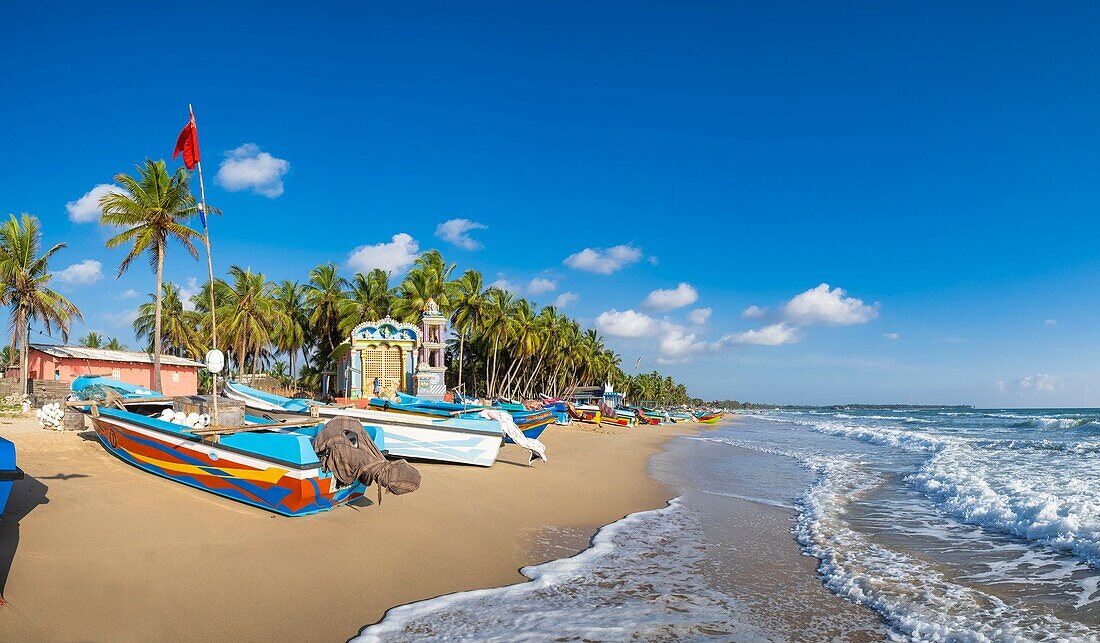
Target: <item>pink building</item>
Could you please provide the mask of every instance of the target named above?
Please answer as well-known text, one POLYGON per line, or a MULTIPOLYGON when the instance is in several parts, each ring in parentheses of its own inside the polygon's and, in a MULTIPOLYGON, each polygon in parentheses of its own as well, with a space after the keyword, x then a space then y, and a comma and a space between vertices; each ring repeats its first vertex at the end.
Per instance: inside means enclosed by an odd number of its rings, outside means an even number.
MULTIPOLYGON (((28 357, 29 378, 33 380, 50 380, 69 382, 82 375, 93 375, 111 377, 137 386, 153 388, 152 354, 143 352, 107 350, 74 346, 30 344, 28 357)), ((193 395, 198 392, 198 371, 203 365, 197 361, 169 355, 161 355, 161 365, 162 393, 168 396, 193 395)), ((18 377, 19 369, 18 365, 7 370, 6 377, 18 377)))

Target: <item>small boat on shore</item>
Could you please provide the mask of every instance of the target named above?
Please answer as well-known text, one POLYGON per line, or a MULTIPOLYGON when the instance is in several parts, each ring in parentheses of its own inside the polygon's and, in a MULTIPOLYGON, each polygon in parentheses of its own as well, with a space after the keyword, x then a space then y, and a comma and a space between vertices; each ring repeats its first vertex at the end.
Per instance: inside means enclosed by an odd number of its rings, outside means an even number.
POLYGON ((250 430, 219 436, 216 443, 189 427, 130 411, 99 406, 91 402, 75 408, 89 415, 97 437, 108 451, 125 462, 150 473, 205 491, 287 516, 302 516, 327 511, 364 495, 366 487, 360 481, 347 485, 340 484, 333 474, 323 469, 311 442, 325 423, 319 419, 307 426, 280 427, 278 423, 254 418, 250 430))
POLYGON ((15 481, 24 479, 24 472, 17 466, 15 445, 10 440, 0 437, 0 514, 2 514, 6 506, 15 481))
POLYGON ((495 462, 505 434, 498 421, 477 417, 470 418, 445 416, 427 417, 422 414, 401 414, 375 409, 350 408, 322 404, 312 400, 289 398, 255 389, 236 382, 226 381, 222 390, 225 396, 244 403, 247 412, 258 417, 274 420, 297 420, 310 417, 350 417, 381 432, 386 455, 412 459, 484 466, 490 466, 495 462))
MULTIPOLYGON (((396 401, 372 397, 369 401, 370 408, 379 411, 400 413, 439 418, 452 418, 481 419, 480 412, 489 409, 498 409, 508 412, 521 432, 529 439, 538 439, 547 427, 555 421, 553 413, 547 410, 529 410, 521 404, 499 402, 490 407, 479 405, 428 400, 398 392, 396 401)), ((512 439, 506 436, 504 442, 515 443, 512 439)))
POLYGON ((596 424, 601 424, 603 418, 601 410, 597 406, 591 405, 585 405, 568 403, 568 410, 572 419, 585 423, 596 424))

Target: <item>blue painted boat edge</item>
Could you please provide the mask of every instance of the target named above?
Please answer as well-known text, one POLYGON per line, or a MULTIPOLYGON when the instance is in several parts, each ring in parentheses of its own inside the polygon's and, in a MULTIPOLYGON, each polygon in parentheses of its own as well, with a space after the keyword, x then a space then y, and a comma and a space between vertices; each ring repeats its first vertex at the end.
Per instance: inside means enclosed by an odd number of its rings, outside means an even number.
POLYGON ((124 462, 138 469, 176 483, 182 484, 210 494, 245 504, 267 511, 288 517, 297 517, 322 513, 353 500, 350 496, 356 492, 356 488, 361 487, 360 494, 365 494, 366 488, 360 481, 348 488, 352 490, 346 497, 328 507, 320 507, 308 511, 298 512, 292 512, 256 502, 244 496, 229 495, 218 490, 207 487, 182 477, 173 477, 162 472, 135 459, 123 450, 112 447, 106 439, 97 431, 96 435, 99 440, 108 451, 124 462))

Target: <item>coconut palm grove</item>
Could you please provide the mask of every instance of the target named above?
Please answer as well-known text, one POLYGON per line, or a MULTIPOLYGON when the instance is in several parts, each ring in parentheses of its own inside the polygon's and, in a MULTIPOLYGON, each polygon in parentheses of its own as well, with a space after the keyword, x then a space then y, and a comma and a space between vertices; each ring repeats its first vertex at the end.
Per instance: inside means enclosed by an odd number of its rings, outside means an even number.
MULTIPOLYGON (((120 173, 114 178, 126 191, 109 193, 101 199, 101 225, 111 230, 105 245, 126 250, 117 267, 120 276, 144 256, 155 275, 154 286, 133 324, 135 334, 154 356, 154 388, 160 385, 160 357, 164 352, 199 359, 213 346, 212 330, 226 351, 231 371, 239 375, 267 373, 289 388, 316 394, 322 387, 322 374, 333 369, 347 347, 341 348, 352 329, 361 322, 389 317, 398 321, 415 322, 431 299, 452 322, 448 347, 447 385, 469 396, 527 398, 543 393, 553 396, 566 395, 575 387, 611 383, 630 398, 677 405, 692 401, 685 385, 657 372, 627 375, 620 355, 608 348, 596 330, 585 328, 552 306, 541 307, 504 289, 488 286, 478 270, 461 270, 435 249, 422 253, 399 282, 391 283, 391 274, 379 269, 344 277, 334 262, 318 265, 297 281, 274 282, 247 266, 235 266, 187 299, 178 285, 162 279, 166 260, 197 260, 202 233, 192 227, 200 208, 191 188, 191 173, 182 167, 171 173, 163 159, 135 165, 135 174, 120 173)), ((24 213, 20 219, 12 215, 0 234, 0 260, 4 303, 11 308, 12 337, 8 357, 22 360, 21 381, 26 382, 25 328, 30 321, 58 331, 66 342, 70 321, 81 317, 78 306, 50 288, 48 262, 65 244, 42 251, 40 224, 35 216, 24 213)), ((93 348, 125 348, 119 340, 91 332, 80 343, 93 348)), ((220 214, 216 208, 207 206, 208 214, 220 214)))

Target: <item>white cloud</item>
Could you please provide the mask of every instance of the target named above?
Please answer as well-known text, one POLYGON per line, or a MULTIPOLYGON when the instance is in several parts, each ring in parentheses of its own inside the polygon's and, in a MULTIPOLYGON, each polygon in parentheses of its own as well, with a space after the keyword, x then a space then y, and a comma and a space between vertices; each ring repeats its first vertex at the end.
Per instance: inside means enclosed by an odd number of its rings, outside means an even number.
POLYGON ((139 312, 137 308, 129 310, 123 310, 115 312, 108 312, 102 313, 102 318, 112 327, 131 327, 138 316, 139 312))
POLYGON ((869 306, 859 299, 845 296, 845 291, 840 288, 831 289, 827 283, 823 283, 818 286, 799 294, 787 303, 784 310, 790 320, 803 324, 822 323, 832 325, 849 325, 865 323, 878 316, 877 305, 869 306))
POLYGON ((554 304, 556 308, 564 308, 568 306, 579 298, 578 294, 571 292, 563 292, 555 299, 554 304))
POLYGON ((1027 376, 1016 381, 1021 391, 1027 391, 1033 389, 1037 391, 1048 392, 1053 392, 1055 388, 1056 379, 1053 375, 1047 374, 1037 374, 1033 376, 1027 376))
POLYGON ((712 309, 708 307, 704 308, 698 308, 691 311, 688 315, 689 321, 696 325, 705 325, 709 319, 712 313, 712 309))
POLYGON ((1044 320, 1044 324, 1048 326, 1054 326, 1058 324, 1057 320, 1049 318, 1044 320))
POLYGON ((898 340, 901 336, 895 332, 889 332, 882 335, 884 339, 894 340, 898 340))
POLYGON ((228 191, 234 192, 249 189, 255 193, 274 199, 284 193, 283 177, 290 169, 289 162, 262 151, 255 143, 246 143, 226 153, 226 157, 221 163, 214 181, 228 191))
POLYGON ((521 286, 512 282, 506 278, 500 273, 498 273, 498 279, 490 283, 489 287, 507 291, 516 294, 521 294, 522 290, 521 286))
POLYGON ((997 380, 994 384, 994 388, 998 393, 1002 395, 1006 393, 1006 388, 1004 380, 997 380))
POLYGON ((729 336, 728 340, 735 343, 770 346, 775 346, 798 342, 800 338, 797 328, 789 326, 784 322, 783 322, 747 331, 729 336))
POLYGON ((682 282, 674 289, 659 289, 651 291, 642 304, 649 308, 661 311, 667 311, 693 304, 698 300, 698 294, 695 288, 686 282, 682 282))
POLYGON ((751 305, 742 311, 741 317, 747 319, 752 319, 761 318, 767 315, 768 311, 767 307, 762 307, 755 305, 751 305))
POLYGON ((439 238, 458 247, 468 250, 476 250, 484 246, 469 236, 469 231, 480 229, 487 229, 486 225, 463 218, 456 218, 438 224, 434 234, 439 238))
POLYGON ((122 188, 113 184, 98 184, 77 200, 67 202, 65 207, 71 222, 78 223, 86 223, 98 221, 101 214, 99 200, 108 193, 125 193, 122 188))
POLYGON ((54 276, 62 283, 70 285, 87 285, 92 284, 103 278, 102 265, 99 261, 88 259, 71 265, 66 268, 55 273, 54 276))
POLYGON ((409 265, 416 259, 419 246, 417 241, 410 235, 406 233, 399 233, 392 236, 391 242, 384 242, 372 245, 363 245, 354 249, 349 255, 346 264, 352 269, 358 272, 366 273, 373 269, 378 268, 389 273, 395 273, 409 265))
POLYGON ((598 249, 586 248, 579 252, 571 255, 564 260, 564 264, 574 269, 601 274, 611 274, 627 265, 635 263, 641 259, 642 251, 630 244, 623 244, 605 249, 598 249))
POLYGON ((696 333, 687 331, 684 327, 663 320, 660 324, 661 334, 659 344, 659 355, 657 361, 662 364, 686 363, 693 355, 717 351, 736 341, 735 335, 728 334, 713 342, 708 342, 698 337, 696 333))
POLYGON ((138 296, 140 294, 134 289, 127 289, 118 294, 118 299, 131 299, 138 296))
POLYGON ((619 311, 614 308, 601 314, 595 319, 597 328, 606 335, 617 337, 634 338, 654 335, 661 329, 658 321, 643 313, 639 313, 632 310, 619 311))
POLYGON ((649 264, 655 266, 659 265, 659 261, 658 257, 654 256, 648 256, 647 260, 649 264))
POLYGON ((551 279, 535 277, 527 284, 527 292, 533 295, 537 295, 552 291, 557 288, 556 282, 551 279))
POLYGON ((196 309, 192 301, 192 297, 200 293, 201 286, 196 277, 189 277, 184 285, 179 286, 179 294, 184 310, 192 311, 196 309))
POLYGON ((685 333, 681 328, 669 328, 661 335, 659 346, 659 361, 666 364, 685 361, 689 357, 718 347, 718 345, 711 345, 704 341, 698 340, 695 333, 685 333))

